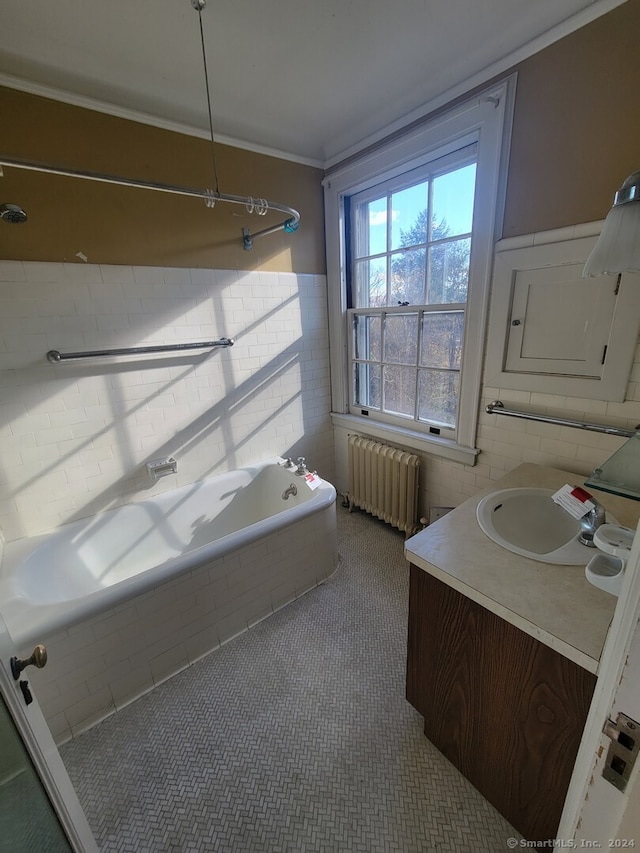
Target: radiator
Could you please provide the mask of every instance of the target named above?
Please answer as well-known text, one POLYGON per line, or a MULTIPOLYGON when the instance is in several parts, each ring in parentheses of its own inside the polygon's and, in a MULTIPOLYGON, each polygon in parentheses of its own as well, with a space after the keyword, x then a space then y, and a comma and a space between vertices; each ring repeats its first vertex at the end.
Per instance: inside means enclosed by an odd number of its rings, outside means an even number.
POLYGON ((411 535, 419 529, 417 522, 418 500, 418 476, 420 460, 417 455, 356 435, 350 435, 348 441, 349 489, 346 496, 350 511, 355 506, 411 535))

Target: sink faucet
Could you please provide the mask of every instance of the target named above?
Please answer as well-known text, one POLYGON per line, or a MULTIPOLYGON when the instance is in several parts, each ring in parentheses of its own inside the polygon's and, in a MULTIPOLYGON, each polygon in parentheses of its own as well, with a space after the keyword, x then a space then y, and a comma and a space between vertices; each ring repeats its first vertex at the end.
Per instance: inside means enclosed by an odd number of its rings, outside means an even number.
POLYGON ((582 528, 578 538, 580 543, 589 547, 596 547, 593 540, 594 535, 596 531, 601 525, 605 523, 606 517, 606 513, 604 507, 595 501, 595 506, 584 516, 580 520, 582 528))
POLYGON ((300 476, 304 476, 309 473, 306 465, 306 461, 304 457, 298 457, 298 466, 294 473, 300 476))

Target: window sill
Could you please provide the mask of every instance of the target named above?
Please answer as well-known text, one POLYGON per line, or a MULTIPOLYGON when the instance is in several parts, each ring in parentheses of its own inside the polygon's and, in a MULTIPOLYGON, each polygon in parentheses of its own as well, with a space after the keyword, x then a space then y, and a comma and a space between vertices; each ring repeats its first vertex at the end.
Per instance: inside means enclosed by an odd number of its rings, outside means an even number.
POLYGON ((337 426, 384 440, 397 442, 406 447, 422 452, 471 466, 475 466, 480 450, 458 444, 453 440, 422 433, 412 430, 380 423, 365 417, 359 417, 355 415, 331 412, 332 425, 337 426))

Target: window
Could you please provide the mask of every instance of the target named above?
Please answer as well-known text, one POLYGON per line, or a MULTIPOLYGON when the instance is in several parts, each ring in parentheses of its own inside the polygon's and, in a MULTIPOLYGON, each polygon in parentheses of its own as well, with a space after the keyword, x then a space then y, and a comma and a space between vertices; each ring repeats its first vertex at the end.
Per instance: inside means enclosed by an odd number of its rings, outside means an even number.
POLYGON ((407 131, 394 133, 386 144, 374 144, 363 156, 354 155, 330 171, 324 181, 332 389, 332 419, 335 427, 363 433, 472 465, 478 452, 474 447, 481 383, 488 298, 495 239, 500 227, 515 76, 428 120, 416 122, 407 131))
POLYGON ((350 411, 360 414, 374 410, 379 416, 392 422, 398 418, 435 433, 455 436, 460 385, 465 310, 467 299, 475 183, 477 146, 473 145, 415 172, 354 195, 350 200, 351 217, 350 274, 352 305, 348 313, 350 325, 350 411))

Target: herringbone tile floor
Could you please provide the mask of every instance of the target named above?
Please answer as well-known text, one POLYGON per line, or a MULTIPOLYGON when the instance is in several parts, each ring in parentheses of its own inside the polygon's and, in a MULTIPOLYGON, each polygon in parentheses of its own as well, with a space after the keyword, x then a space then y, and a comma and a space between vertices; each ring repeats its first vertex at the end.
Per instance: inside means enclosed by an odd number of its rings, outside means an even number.
POLYGON ((404 699, 408 578, 401 535, 363 514, 338 508, 341 563, 332 579, 60 749, 102 853, 273 853, 400 852, 405 853, 493 853, 507 849, 507 838, 518 836, 510 826, 423 736, 421 717, 404 699))

